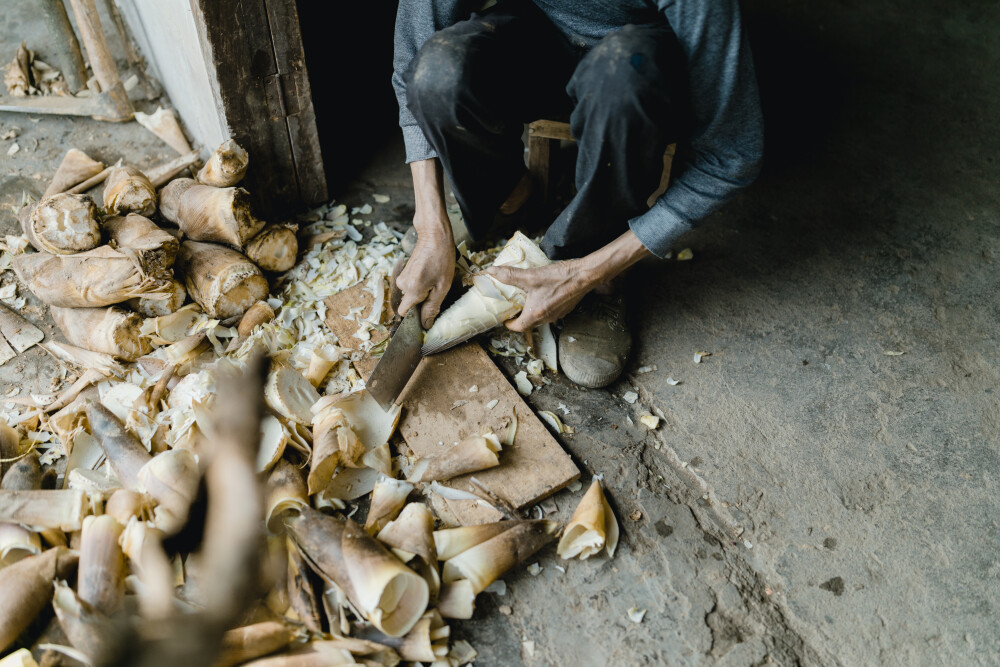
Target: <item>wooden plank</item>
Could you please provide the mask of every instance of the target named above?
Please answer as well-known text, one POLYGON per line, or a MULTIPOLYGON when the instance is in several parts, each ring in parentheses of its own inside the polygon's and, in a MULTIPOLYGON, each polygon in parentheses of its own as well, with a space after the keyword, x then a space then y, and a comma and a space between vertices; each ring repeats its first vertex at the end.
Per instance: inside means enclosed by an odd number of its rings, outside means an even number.
MULTIPOLYGON (((516 415, 518 426, 514 445, 503 449, 499 467, 454 479, 446 485, 465 491, 470 490, 470 478, 474 476, 489 491, 518 509, 529 507, 579 478, 580 473, 575 464, 478 343, 470 343, 423 359, 399 400, 403 410, 399 431, 408 446, 417 457, 438 453, 442 447, 471 436, 492 431, 503 437, 512 416, 516 415), (468 391, 474 385, 478 387, 478 393, 468 391), (492 409, 487 406, 494 400, 498 402, 492 409)), ((458 522, 466 525, 497 519, 494 513, 485 511, 472 502, 444 500, 458 522)))
POLYGON ((535 136, 543 138, 570 141, 576 141, 572 135, 569 123, 559 121, 547 120, 538 120, 529 124, 529 136, 535 136))
POLYGON ((548 203, 550 192, 550 139, 537 136, 529 135, 529 144, 528 170, 535 185, 540 188, 542 201, 548 203))
POLYGON ((299 202, 299 192, 295 174, 294 154, 289 137, 265 0, 190 0, 199 10, 194 13, 202 20, 204 49, 209 59, 209 67, 215 69, 222 111, 234 139, 251 154, 251 165, 242 185, 248 189, 261 218, 284 213, 286 206, 299 202))
POLYGON ((279 78, 285 105, 287 128, 295 166, 295 175, 301 200, 310 204, 328 200, 327 187, 314 110, 297 7, 295 0, 266 0, 268 16, 279 78))
MULTIPOLYGON (((575 464, 478 343, 470 343, 423 359, 398 400, 403 409, 399 432, 414 456, 426 456, 440 451, 443 443, 449 445, 466 437, 492 431, 503 438, 513 415, 519 420, 514 446, 504 448, 500 456, 501 465, 496 468, 457 478, 445 484, 467 492, 473 476, 495 495, 519 509, 531 506, 580 477, 575 464), (487 407, 492 400, 498 400, 493 408, 487 407), (474 384, 478 392, 468 392, 474 384)), ((361 342, 353 337, 358 323, 343 318, 352 308, 363 307, 362 313, 367 314, 373 302, 373 296, 360 283, 324 300, 327 307, 326 324, 337 337, 341 346, 357 351, 361 342)), ((475 501, 453 500, 431 496, 431 503, 437 515, 448 525, 468 525, 500 520, 502 516, 498 512, 475 501)), ((361 377, 367 379, 378 360, 364 357, 352 362, 361 377)))

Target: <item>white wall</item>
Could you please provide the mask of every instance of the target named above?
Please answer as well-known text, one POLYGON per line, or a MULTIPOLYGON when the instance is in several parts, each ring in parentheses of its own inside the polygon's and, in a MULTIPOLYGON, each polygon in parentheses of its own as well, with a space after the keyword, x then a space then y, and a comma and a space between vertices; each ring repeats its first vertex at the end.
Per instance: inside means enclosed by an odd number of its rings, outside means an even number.
POLYGON ((138 46, 150 67, 150 72, 162 85, 171 104, 176 110, 194 143, 199 145, 205 155, 231 136, 221 109, 214 67, 210 73, 207 63, 211 55, 203 52, 203 40, 199 40, 199 21, 194 15, 191 0, 116 0, 138 46))

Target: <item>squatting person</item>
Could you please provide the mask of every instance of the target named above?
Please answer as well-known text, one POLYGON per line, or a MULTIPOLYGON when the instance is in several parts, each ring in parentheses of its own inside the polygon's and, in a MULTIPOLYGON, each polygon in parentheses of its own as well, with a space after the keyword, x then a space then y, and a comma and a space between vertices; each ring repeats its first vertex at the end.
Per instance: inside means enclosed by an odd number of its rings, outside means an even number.
POLYGON ((756 178, 762 154, 762 121, 752 59, 741 24, 738 0, 490 0, 400 0, 396 26, 393 82, 399 102, 401 125, 414 183, 416 246, 398 282, 404 294, 401 313, 421 304, 421 320, 426 329, 436 316, 455 275, 455 247, 445 206, 442 169, 448 176, 472 238, 480 237, 499 214, 512 215, 531 200, 532 186, 524 165, 522 135, 525 122, 569 114, 572 133, 578 144, 574 198, 549 226, 541 246, 554 263, 538 269, 491 268, 498 280, 521 287, 528 294, 524 310, 508 327, 521 332, 564 317, 557 355, 565 375, 578 384, 592 388, 609 384, 623 371, 631 345, 622 281, 613 280, 645 255, 666 256, 675 241, 756 178), (650 209, 646 202, 659 184, 666 146, 679 142, 671 185, 650 209))

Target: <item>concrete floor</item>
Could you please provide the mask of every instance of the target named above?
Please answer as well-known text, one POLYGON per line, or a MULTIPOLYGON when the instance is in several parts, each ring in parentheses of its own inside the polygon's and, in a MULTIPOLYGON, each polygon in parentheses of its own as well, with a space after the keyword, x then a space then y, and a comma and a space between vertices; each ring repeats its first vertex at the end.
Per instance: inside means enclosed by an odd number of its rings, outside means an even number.
MULTIPOLYGON (((995 111, 1000 100, 1000 7, 986 2, 842 2, 824 5, 758 0, 745 4, 768 119, 768 163, 758 184, 688 239, 694 261, 643 264, 632 276, 649 287, 635 304, 637 348, 628 376, 607 391, 581 391, 559 378, 530 397, 539 410, 566 404, 575 435, 562 440, 586 474, 603 474, 624 533, 617 558, 570 562, 563 574, 553 550, 542 553, 537 578, 522 570, 506 578, 507 593, 481 595, 477 617, 457 629, 480 650, 480 665, 868 665, 996 664, 1000 662, 998 497, 1000 284, 996 263, 1000 249, 1000 121, 995 111), (665 423, 653 435, 627 421, 644 409, 661 410, 665 423), (626 618, 632 606, 648 610, 640 625, 626 618), (620 399, 632 387, 641 395, 635 406, 620 399), (696 350, 713 353, 697 366, 691 359, 696 350), (638 366, 656 364, 658 371, 639 375, 638 366)), ((6 158, 7 142, 0 142, 1 233, 16 225, 6 206, 29 184, 41 189, 67 146, 76 145, 109 162, 120 154, 145 166, 168 153, 138 127, 0 115, 0 130, 18 124, 22 153, 6 158)), ((412 191, 395 141, 337 198, 349 204, 370 202, 372 191, 392 195, 376 215, 404 225, 412 214, 412 191)), ((0 367, 0 389, 48 383, 45 367, 0 367)), ((564 518, 582 492, 555 497, 564 518)), ((5 53, 17 31, 5 22, 0 41, 5 53)))

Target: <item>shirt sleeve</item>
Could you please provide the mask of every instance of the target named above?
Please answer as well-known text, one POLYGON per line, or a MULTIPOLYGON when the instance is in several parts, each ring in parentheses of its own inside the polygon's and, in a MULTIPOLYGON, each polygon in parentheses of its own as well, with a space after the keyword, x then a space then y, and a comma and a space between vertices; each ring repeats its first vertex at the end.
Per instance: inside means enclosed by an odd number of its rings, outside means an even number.
POLYGON ((477 5, 482 5, 482 0, 475 4, 466 0, 400 0, 396 18, 394 44, 394 58, 392 82, 399 106, 399 124, 402 129, 406 151, 406 163, 436 157, 436 153, 427 141, 414 116, 407 107, 406 84, 404 76, 411 62, 425 41, 438 31, 468 17, 477 5))
POLYGON ((659 257, 667 256, 675 240, 734 197, 738 191, 753 182, 759 172, 763 153, 763 122, 751 53, 743 29, 737 0, 660 0, 659 5, 679 40, 684 53, 691 97, 692 129, 683 161, 674 164, 672 184, 647 212, 631 220, 629 226, 646 248, 659 257))

